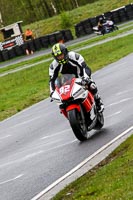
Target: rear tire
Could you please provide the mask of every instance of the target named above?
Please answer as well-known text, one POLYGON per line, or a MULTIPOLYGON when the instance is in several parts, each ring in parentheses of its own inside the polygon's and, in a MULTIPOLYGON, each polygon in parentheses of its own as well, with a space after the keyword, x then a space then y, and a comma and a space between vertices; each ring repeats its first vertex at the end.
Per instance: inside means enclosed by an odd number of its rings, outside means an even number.
POLYGON ((84 141, 88 139, 87 134, 87 130, 85 120, 84 115, 82 111, 82 107, 81 109, 81 113, 80 111, 79 113, 77 109, 75 109, 68 111, 68 119, 70 123, 70 125, 77 139, 81 141, 84 141))

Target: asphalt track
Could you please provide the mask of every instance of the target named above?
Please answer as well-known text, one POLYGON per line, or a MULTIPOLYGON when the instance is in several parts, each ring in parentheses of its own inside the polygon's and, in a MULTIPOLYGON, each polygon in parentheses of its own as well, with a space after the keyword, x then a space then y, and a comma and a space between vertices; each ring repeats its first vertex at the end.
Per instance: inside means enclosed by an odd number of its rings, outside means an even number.
MULTIPOLYGON (((75 137, 69 125, 69 123, 60 113, 58 107, 54 102, 50 102, 49 98, 34 105, 11 117, 4 121, 0 122, 0 198, 3 200, 24 200, 39 199, 39 198, 47 200, 59 190, 61 189, 61 185, 65 184, 66 178, 72 176, 79 177, 74 173, 70 173, 79 167, 81 169, 83 164, 84 168, 90 160, 95 163, 94 157, 103 152, 103 155, 100 156, 100 160, 109 153, 102 151, 115 142, 116 147, 121 141, 119 138, 126 138, 127 135, 132 133, 133 105, 133 90, 132 86, 133 82, 133 70, 132 66, 133 54, 131 54, 107 66, 93 74, 93 78, 96 82, 105 105, 105 125, 101 131, 95 131, 91 133, 93 136, 85 142, 79 142, 75 137), (54 187, 50 187, 56 183, 57 183, 58 189, 54 187), (51 193, 47 192, 47 197, 43 194, 50 189, 51 193)), ((76 171, 78 175, 79 170, 76 171)))

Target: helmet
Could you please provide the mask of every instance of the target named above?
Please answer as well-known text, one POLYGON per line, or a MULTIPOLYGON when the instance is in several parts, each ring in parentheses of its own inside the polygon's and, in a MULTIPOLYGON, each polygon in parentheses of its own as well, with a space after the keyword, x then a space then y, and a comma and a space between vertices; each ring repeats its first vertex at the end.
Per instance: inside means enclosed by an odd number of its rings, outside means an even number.
POLYGON ((63 64, 67 63, 68 59, 68 51, 65 45, 61 43, 56 43, 58 44, 53 45, 52 50, 52 54, 54 58, 55 58, 58 63, 63 64))
POLYGON ((99 22, 103 23, 103 18, 101 16, 99 19, 99 22))

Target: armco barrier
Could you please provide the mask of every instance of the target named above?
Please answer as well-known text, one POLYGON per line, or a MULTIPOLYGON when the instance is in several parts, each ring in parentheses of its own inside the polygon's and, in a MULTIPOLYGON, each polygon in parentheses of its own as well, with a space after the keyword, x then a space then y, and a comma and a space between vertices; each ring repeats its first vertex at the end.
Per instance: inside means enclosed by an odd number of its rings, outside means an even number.
POLYGON ((36 38, 32 40, 27 41, 23 44, 19 46, 16 46, 12 48, 9 50, 5 49, 7 50, 0 51, 0 62, 8 60, 18 56, 26 55, 26 53, 28 49, 29 53, 37 51, 43 49, 41 48, 46 48, 50 47, 54 44, 58 42, 66 42, 72 40, 73 40, 73 36, 70 30, 68 28, 67 30, 63 30, 59 31, 43 36, 36 38))
POLYGON ((79 37, 90 34, 93 32, 92 28, 96 26, 97 26, 98 20, 100 17, 109 18, 114 21, 115 25, 116 24, 127 21, 133 19, 133 4, 130 4, 126 5, 120 8, 110 11, 104 13, 100 15, 90 18, 84 20, 75 25, 75 34, 78 38, 79 37), (90 28, 87 24, 87 23, 89 20, 91 25, 90 28))

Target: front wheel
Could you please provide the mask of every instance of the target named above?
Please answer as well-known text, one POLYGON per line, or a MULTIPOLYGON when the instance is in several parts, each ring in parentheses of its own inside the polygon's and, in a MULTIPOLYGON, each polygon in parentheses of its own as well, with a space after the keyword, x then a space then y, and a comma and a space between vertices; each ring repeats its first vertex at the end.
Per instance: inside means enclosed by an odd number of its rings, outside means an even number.
POLYGON ((102 128, 104 124, 104 117, 103 113, 98 113, 97 116, 97 120, 96 124, 94 128, 96 130, 98 130, 102 128))
POLYGON ((82 111, 82 107, 81 110, 81 112, 80 112, 76 109, 75 109, 68 111, 68 119, 70 123, 70 125, 77 139, 81 141, 84 141, 88 139, 87 136, 87 130, 85 120, 84 115, 82 111))

